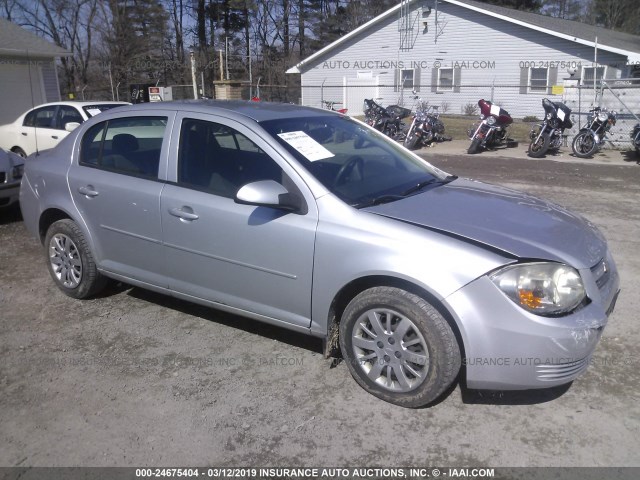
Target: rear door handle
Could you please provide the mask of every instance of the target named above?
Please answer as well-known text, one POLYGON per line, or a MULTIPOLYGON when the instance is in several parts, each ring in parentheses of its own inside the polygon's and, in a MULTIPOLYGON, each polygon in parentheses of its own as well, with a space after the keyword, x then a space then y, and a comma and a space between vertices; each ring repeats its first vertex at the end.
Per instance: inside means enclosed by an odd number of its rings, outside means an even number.
POLYGON ((23 136, 27 136, 29 134, 25 132, 21 132, 21 133, 23 136))
POLYGON ((187 206, 179 207, 169 209, 169 213, 173 216, 180 218, 181 220, 190 221, 196 220, 200 217, 197 214, 193 213, 193 209, 187 206))
POLYGON ((56 135, 52 135, 53 136, 50 138, 55 139, 57 140, 59 137, 56 135))
POLYGON ((95 197, 99 195, 99 192, 96 191, 92 185, 86 185, 88 186, 79 187, 78 191, 82 194, 89 198, 91 197, 95 197))

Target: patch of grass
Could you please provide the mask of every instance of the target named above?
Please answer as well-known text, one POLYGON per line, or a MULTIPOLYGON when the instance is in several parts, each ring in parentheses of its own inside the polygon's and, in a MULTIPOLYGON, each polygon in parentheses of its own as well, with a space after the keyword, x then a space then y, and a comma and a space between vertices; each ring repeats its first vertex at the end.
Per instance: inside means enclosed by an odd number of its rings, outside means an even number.
MULTIPOLYGON (((445 134, 451 136, 455 140, 468 139, 467 131, 475 124, 479 121, 479 116, 449 115, 441 115, 440 117, 445 126, 445 134)), ((509 127, 510 137, 519 142, 529 142, 529 134, 532 124, 518 119, 514 119, 514 123, 509 127)))

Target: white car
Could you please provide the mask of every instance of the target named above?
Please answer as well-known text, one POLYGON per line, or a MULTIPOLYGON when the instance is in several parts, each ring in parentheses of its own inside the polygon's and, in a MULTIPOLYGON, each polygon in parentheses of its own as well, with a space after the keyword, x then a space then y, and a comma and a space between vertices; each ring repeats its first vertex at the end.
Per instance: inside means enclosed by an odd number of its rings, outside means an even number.
POLYGON ((21 115, 17 120, 12 123, 0 126, 0 148, 13 152, 23 157, 35 152, 53 148, 75 128, 85 121, 103 111, 129 103, 108 101, 100 102, 70 102, 57 102, 40 105, 21 115))

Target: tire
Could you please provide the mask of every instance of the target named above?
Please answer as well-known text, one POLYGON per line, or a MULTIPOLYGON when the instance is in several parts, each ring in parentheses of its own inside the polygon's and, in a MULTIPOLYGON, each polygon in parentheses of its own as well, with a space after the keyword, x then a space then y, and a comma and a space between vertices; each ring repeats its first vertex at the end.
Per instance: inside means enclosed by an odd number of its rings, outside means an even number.
POLYGON ((11 151, 19 156, 23 158, 26 158, 27 156, 25 151, 19 147, 14 147, 11 151))
POLYGON ((475 154, 479 152, 480 146, 482 140, 477 137, 472 140, 471 144, 468 149, 468 154, 475 154))
POLYGON ((340 347, 351 374, 361 387, 378 398, 402 407, 415 408, 427 405, 437 400, 456 378, 461 366, 461 355, 459 346, 450 325, 435 308, 419 296, 397 288, 389 287, 374 287, 360 293, 346 307, 340 325, 340 347))
POLYGON ((593 134, 590 132, 581 132, 577 134, 572 143, 572 149, 575 155, 580 158, 589 158, 596 152, 597 146, 593 134))
POLYGON ((530 144, 528 150, 528 156, 535 158, 540 158, 544 156, 548 150, 550 145, 550 136, 546 134, 543 134, 538 137, 537 142, 533 141, 530 144))
POLYGON ((404 142, 404 146, 409 149, 411 150, 415 149, 420 139, 415 133, 410 133, 406 138, 404 142))
POLYGON ((81 299, 87 298, 96 294, 106 286, 107 279, 98 272, 96 264, 85 237, 76 223, 68 219, 63 219, 52 224, 48 229, 45 240, 46 256, 48 269, 57 287, 64 293, 72 298, 81 299))

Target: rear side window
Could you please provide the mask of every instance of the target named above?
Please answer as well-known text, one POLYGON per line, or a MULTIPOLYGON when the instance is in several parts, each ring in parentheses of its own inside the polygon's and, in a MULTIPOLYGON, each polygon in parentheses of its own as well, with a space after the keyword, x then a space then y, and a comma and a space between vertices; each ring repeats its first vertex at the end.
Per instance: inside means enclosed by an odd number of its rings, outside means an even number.
POLYGON ((53 128, 54 115, 56 110, 56 106, 48 106, 33 111, 27 114, 23 122, 23 126, 35 127, 44 128, 53 128))
POLYGON ((94 125, 84 134, 81 145, 80 160, 81 165, 94 167, 119 173, 150 178, 157 178, 161 149, 167 122, 167 117, 126 117, 111 120, 94 125))

